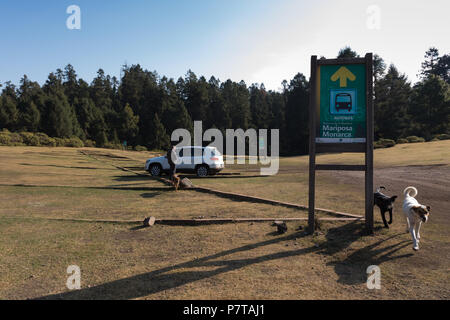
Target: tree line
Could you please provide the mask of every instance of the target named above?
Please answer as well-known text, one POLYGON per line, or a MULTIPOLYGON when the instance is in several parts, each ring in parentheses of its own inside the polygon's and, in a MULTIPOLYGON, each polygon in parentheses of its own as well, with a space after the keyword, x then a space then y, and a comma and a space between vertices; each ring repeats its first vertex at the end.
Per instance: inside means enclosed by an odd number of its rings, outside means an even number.
MULTIPOLYGON (((176 81, 160 75, 155 71, 144 70, 140 65, 123 66, 121 79, 107 75, 100 68, 90 84, 78 77, 72 65, 68 64, 64 69, 50 73, 45 83, 41 86, 24 75, 18 87, 10 82, 4 82, 0 99, 0 128, 15 132, 41 132, 56 138, 77 137, 84 141, 93 141, 98 148, 111 144, 118 145, 126 141, 129 146, 144 146, 150 149, 164 149, 169 146, 171 132, 179 127, 193 131, 193 120, 202 120, 204 129, 217 128, 225 133, 226 128, 259 129, 273 128, 280 130, 280 154, 307 154, 309 130, 308 126, 309 82, 301 72, 289 81, 283 80, 281 91, 266 90, 263 84, 252 84, 248 86, 244 81, 236 82, 229 80, 222 82, 213 76, 208 81, 204 76, 199 77, 190 70, 176 81)), ((449 54, 440 55, 436 48, 430 48, 425 54, 420 72, 421 80, 414 85, 393 65, 387 66, 381 57, 374 55, 374 99, 375 139, 398 139, 413 135, 430 140, 437 134, 449 134, 450 125, 449 54)), ((339 50, 338 58, 359 57, 350 47, 339 50)))

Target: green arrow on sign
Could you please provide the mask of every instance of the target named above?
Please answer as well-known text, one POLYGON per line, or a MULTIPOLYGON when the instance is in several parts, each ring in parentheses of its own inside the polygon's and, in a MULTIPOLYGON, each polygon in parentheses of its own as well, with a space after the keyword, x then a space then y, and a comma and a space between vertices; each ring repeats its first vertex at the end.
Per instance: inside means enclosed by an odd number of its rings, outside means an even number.
POLYGON ((351 80, 349 81, 353 81, 357 78, 356 77, 351 71, 349 71, 346 67, 342 66, 332 75, 330 79, 334 82, 335 81, 340 80, 340 87, 347 87, 347 79, 351 80))

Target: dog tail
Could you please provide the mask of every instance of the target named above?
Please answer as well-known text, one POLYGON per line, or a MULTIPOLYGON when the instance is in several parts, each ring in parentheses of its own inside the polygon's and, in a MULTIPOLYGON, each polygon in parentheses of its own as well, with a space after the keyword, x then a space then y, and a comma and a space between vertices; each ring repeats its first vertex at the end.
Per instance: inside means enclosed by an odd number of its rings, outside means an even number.
POLYGON ((413 197, 417 196, 418 192, 418 191, 415 187, 411 186, 407 186, 409 187, 405 188, 404 192, 403 192, 405 196, 407 195, 413 197), (412 193, 414 194, 410 194, 410 191, 414 192, 412 193))
POLYGON ((381 187, 377 188, 376 192, 380 192, 381 189, 387 189, 383 186, 379 186, 381 187))

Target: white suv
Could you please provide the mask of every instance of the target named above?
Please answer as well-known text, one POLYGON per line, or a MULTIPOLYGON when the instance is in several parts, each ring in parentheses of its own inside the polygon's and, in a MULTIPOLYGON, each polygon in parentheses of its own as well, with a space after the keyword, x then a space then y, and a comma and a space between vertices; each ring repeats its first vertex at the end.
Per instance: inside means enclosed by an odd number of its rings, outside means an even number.
MULTIPOLYGON (((223 156, 216 147, 183 146, 176 149, 178 160, 176 164, 176 172, 194 172, 200 177, 204 177, 208 175, 214 175, 219 171, 223 170, 224 166, 223 156)), ((167 157, 166 155, 158 157, 151 158, 146 161, 145 168, 152 176, 160 176, 163 172, 165 173, 169 172, 170 168, 167 157)))

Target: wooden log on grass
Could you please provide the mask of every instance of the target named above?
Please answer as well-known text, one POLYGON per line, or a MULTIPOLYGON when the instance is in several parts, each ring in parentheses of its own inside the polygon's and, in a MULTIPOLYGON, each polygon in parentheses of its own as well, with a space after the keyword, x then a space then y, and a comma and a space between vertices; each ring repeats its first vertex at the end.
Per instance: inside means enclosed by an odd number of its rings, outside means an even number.
POLYGON ((144 227, 153 226, 156 220, 155 217, 151 216, 152 217, 146 217, 143 222, 144 227))
MULTIPOLYGON (((306 217, 298 217, 296 218, 212 218, 190 219, 156 219, 154 224, 169 225, 198 225, 221 224, 233 223, 264 222, 273 222, 280 221, 284 223, 288 221, 306 221, 309 219, 306 217)), ((350 222, 364 220, 360 218, 319 218, 319 220, 324 221, 334 222, 343 221, 350 222)))

